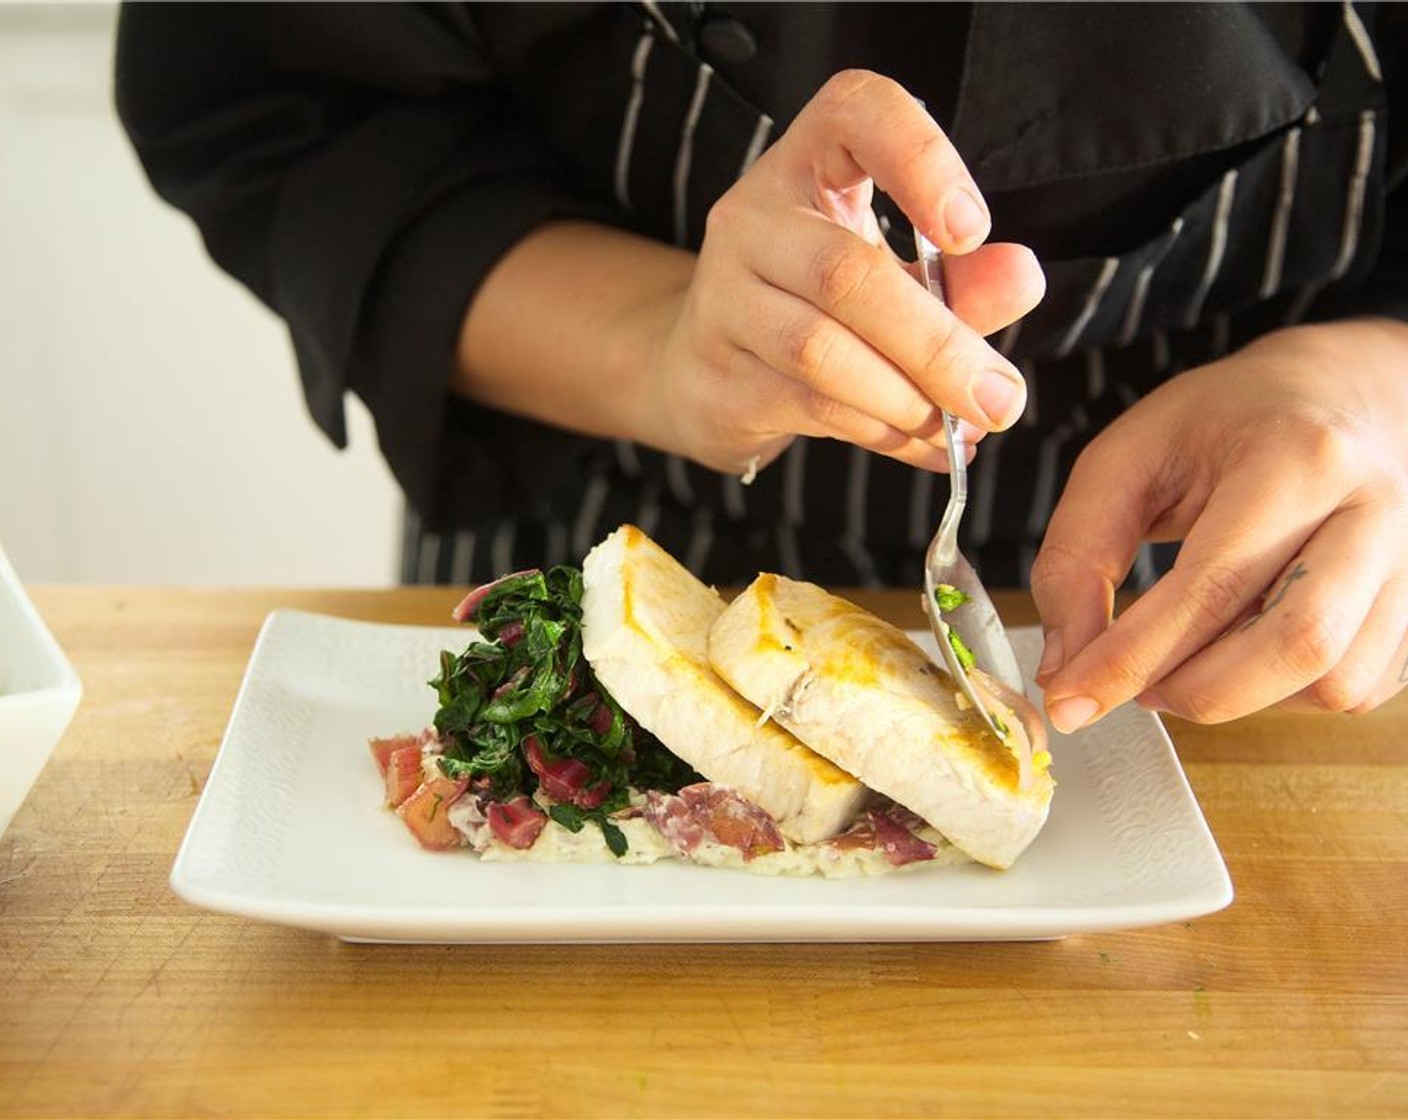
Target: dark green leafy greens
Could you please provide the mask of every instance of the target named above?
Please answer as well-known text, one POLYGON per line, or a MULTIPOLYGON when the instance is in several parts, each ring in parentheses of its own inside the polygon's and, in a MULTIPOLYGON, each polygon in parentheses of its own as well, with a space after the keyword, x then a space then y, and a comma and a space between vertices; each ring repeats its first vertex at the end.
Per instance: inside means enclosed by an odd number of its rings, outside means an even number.
POLYGON ((609 850, 618 857, 623 856, 628 849, 626 836, 614 822, 599 814, 591 814, 570 803, 556 803, 551 806, 548 812, 551 819, 574 833, 580 832, 589 819, 597 822, 609 850))
POLYGON ((578 569, 562 566, 512 574, 491 585, 470 611, 483 640, 471 642, 462 653, 441 652, 439 676, 430 682, 440 699, 434 725, 445 749, 439 766, 450 778, 469 777, 490 799, 505 801, 547 785, 543 792, 555 798, 564 791, 563 778, 576 794, 575 803, 563 797, 548 810, 552 819, 575 833, 591 820, 598 825, 609 848, 618 856, 626 851, 626 838, 608 815, 628 805, 629 787, 673 792, 701 777, 634 721, 598 683, 581 649, 582 576, 578 569))

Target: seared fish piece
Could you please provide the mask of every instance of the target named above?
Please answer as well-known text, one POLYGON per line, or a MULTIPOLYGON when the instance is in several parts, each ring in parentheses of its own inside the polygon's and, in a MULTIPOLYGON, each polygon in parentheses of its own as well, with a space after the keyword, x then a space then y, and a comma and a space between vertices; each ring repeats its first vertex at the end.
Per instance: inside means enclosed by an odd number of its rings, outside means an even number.
POLYGON ((624 525, 590 551, 583 564, 583 651, 602 685, 644 727, 711 781, 730 787, 771 815, 787 838, 803 844, 826 839, 847 828, 870 795, 858 780, 802 745, 721 680, 709 664, 708 630, 724 610, 724 601, 635 526, 624 525))
POLYGON ((1047 817, 1054 786, 1043 741, 1033 753, 1032 735, 1044 736, 1039 718, 1023 699, 991 690, 992 706, 1009 728, 1007 743, 992 735, 975 711, 962 709, 959 692, 951 678, 899 629, 815 585, 763 574, 716 619, 710 632, 709 661, 722 678, 806 744, 878 792, 913 810, 973 859, 997 868, 1008 868, 1039 832, 1047 817))

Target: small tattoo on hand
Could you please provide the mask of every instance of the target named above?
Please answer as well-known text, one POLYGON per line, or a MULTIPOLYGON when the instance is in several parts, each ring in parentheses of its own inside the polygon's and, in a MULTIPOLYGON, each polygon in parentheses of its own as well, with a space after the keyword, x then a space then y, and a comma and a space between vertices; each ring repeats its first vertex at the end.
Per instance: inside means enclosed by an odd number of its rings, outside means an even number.
POLYGON ((1246 630, 1283 601, 1292 583, 1306 576, 1308 572, 1302 561, 1297 560, 1292 569, 1286 573, 1274 590, 1266 596, 1260 609, 1239 628, 1240 632, 1246 630))

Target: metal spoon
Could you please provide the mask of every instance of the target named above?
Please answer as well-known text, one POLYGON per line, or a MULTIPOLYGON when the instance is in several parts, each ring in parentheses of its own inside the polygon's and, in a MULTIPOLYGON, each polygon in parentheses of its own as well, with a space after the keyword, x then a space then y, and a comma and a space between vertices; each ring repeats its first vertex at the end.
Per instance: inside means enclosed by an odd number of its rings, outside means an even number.
MULTIPOLYGON (((1007 732, 989 709, 989 702, 979 695, 956 646, 965 645, 978 669, 994 676, 1019 694, 1025 694, 1023 677, 1012 647, 990 598, 972 566, 957 547, 958 532, 967 497, 966 443, 954 417, 946 411, 942 412, 950 470, 950 494, 943 516, 925 556, 923 604, 947 671, 999 739, 1006 740, 1007 732), (964 599, 957 605, 940 607, 939 592, 946 588, 945 600, 964 599), (951 637, 955 631, 961 633, 961 641, 956 645, 951 637)), ((916 228, 915 241, 923 283, 932 294, 944 301, 940 251, 916 228)))

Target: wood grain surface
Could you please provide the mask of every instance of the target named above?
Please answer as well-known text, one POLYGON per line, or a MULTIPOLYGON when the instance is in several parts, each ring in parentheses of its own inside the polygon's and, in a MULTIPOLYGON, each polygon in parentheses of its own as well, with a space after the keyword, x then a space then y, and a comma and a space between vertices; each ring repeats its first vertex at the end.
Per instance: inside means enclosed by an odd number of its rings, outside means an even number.
MULTIPOLYGON (((457 594, 448 588, 359 593, 44 587, 33 597, 85 681, 85 697, 71 728, 0 845, 0 1116, 643 1116, 1408 1116, 1408 695, 1365 718, 1264 716, 1213 729, 1171 721, 1171 734, 1233 877, 1238 897, 1227 911, 1195 922, 1034 944, 731 945, 398 947, 344 944, 324 936, 202 912, 172 896, 166 878, 216 751, 257 631, 268 610, 289 606, 361 619, 442 624, 457 594)), ((902 625, 923 625, 912 592, 854 596, 902 625)), ((1023 596, 1000 598, 1009 623, 1033 620, 1023 596)))

